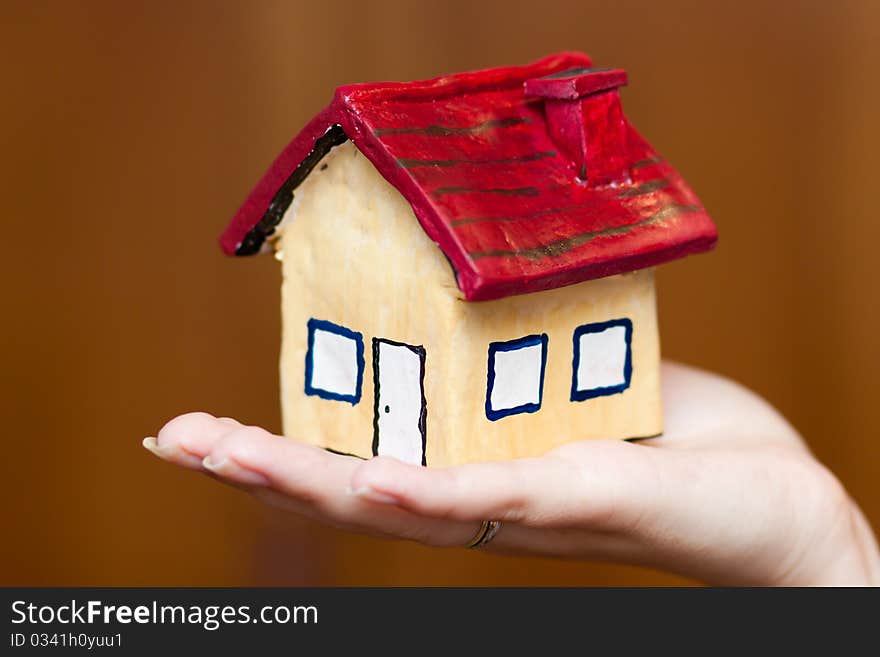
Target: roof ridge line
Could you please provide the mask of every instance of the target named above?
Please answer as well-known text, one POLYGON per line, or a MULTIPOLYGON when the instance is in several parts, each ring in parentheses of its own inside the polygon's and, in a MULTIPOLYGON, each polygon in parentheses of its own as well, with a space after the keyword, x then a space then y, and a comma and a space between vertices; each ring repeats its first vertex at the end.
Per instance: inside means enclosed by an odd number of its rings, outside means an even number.
POLYGON ((349 106, 349 98, 356 96, 363 99, 371 98, 377 95, 388 95, 409 102, 427 102, 434 99, 480 92, 493 87, 500 91, 506 90, 520 86, 529 77, 539 77, 573 64, 591 66, 593 61, 587 54, 577 51, 561 51, 524 65, 492 67, 438 76, 410 82, 392 81, 345 84, 336 88, 334 98, 349 106), (425 93, 431 93, 430 98, 420 99, 425 93), (486 79, 487 74, 493 74, 492 78, 486 79))

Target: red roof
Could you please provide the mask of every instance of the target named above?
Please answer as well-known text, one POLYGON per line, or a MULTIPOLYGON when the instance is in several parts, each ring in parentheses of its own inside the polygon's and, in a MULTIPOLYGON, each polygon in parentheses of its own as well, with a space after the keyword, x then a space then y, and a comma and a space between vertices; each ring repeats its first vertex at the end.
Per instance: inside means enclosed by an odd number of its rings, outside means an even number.
MULTIPOLYGON (((226 254, 255 254, 288 208, 295 188, 331 147, 349 139, 408 201, 425 231, 440 247, 455 268, 458 284, 467 300, 483 300, 548 289, 646 267, 712 248, 717 230, 696 196, 669 163, 662 159, 617 110, 622 138, 609 157, 622 162, 618 179, 592 180, 588 164, 584 181, 570 152, 559 145, 558 126, 547 126, 551 103, 581 102, 564 100, 626 82, 624 72, 590 68, 590 58, 580 53, 560 53, 530 65, 457 74, 421 82, 357 84, 339 87, 330 105, 317 116, 285 148, 242 205, 219 240, 226 254), (526 96, 524 83, 533 79, 526 96)), ((590 133, 596 116, 587 113, 581 127, 582 139, 599 139, 590 133)), ((612 121, 612 112, 603 106, 601 120, 612 121)), ((585 159, 590 145, 581 144, 585 159)), ((597 144, 605 150, 606 135, 597 144)))

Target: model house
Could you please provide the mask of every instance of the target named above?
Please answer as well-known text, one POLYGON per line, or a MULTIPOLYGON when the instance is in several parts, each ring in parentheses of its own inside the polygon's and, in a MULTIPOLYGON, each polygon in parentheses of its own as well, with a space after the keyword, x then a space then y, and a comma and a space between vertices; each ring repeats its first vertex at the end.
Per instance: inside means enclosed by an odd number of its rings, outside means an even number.
POLYGON ((562 53, 526 66, 468 72, 420 82, 360 84, 338 87, 331 103, 294 138, 255 187, 220 239, 225 252, 239 256, 273 251, 283 266, 281 385, 285 434, 332 450, 365 458, 379 453, 430 466, 538 455, 565 442, 595 438, 642 438, 661 434, 660 361, 653 266, 713 247, 717 232, 705 209, 680 176, 633 128, 622 113, 619 89, 628 79, 620 69, 596 69, 583 53, 562 53))

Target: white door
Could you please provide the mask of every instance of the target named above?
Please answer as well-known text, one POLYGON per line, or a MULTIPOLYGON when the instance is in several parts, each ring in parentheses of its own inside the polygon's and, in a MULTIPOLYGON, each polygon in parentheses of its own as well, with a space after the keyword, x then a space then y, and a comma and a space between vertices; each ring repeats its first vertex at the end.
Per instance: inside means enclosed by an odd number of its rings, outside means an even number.
POLYGON ((407 345, 388 340, 373 338, 373 358, 375 397, 373 455, 388 455, 412 464, 425 465, 426 415, 426 403, 424 393, 425 351, 423 347, 407 345))

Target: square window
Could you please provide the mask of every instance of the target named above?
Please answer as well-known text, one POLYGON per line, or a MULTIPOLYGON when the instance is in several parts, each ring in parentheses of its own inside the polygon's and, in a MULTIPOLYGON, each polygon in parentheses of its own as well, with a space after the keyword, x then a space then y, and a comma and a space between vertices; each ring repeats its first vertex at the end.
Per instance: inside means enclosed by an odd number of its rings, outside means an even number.
POLYGON ((510 415, 527 412, 531 413, 540 409, 542 399, 544 375, 546 365, 548 338, 546 334, 528 336, 511 341, 490 343, 488 357, 487 392, 485 408, 488 419, 494 421, 510 415))
POLYGON ((632 330, 632 322, 628 319, 618 319, 605 322, 583 325, 576 328, 573 337, 574 352, 572 378, 571 401, 583 401, 591 398, 623 392, 630 386, 632 371, 632 356, 631 352, 632 330))
POLYGON ((364 347, 362 334, 323 320, 309 319, 308 324, 308 346, 305 365, 305 393, 325 399, 348 402, 354 405, 360 401, 364 368, 364 347))

